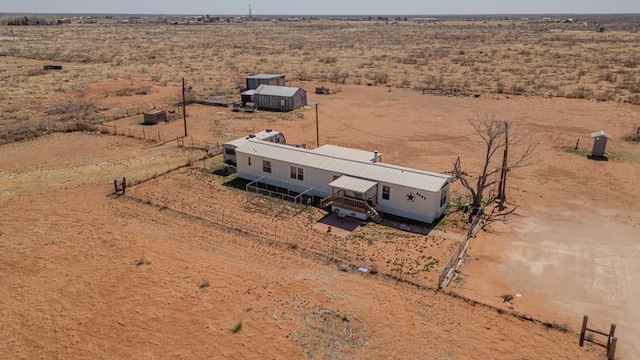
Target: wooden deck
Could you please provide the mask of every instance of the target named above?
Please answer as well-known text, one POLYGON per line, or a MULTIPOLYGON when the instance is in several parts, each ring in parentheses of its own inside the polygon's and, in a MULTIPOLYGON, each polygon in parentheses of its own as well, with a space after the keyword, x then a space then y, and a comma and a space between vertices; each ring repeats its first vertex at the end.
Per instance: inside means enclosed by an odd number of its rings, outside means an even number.
POLYGON ((374 201, 371 206, 367 201, 341 195, 331 194, 321 200, 320 205, 323 208, 335 205, 336 206, 356 212, 367 215, 367 217, 378 223, 382 221, 382 211, 374 201))

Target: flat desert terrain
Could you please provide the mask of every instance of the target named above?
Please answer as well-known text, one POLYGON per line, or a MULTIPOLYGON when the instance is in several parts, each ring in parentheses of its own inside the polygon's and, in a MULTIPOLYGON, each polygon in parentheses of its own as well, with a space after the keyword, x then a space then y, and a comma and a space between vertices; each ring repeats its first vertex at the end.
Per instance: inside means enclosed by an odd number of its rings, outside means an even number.
POLYGON ((638 68, 629 47, 638 41, 637 33, 622 28, 603 33, 550 30, 560 24, 509 28, 510 23, 424 25, 317 21, 297 24, 222 24, 197 26, 139 25, 126 27, 101 24, 15 29, 18 42, 9 35, 0 38, 0 74, 5 82, 0 153, 0 312, 0 352, 10 359, 52 358, 138 358, 487 359, 605 359, 605 349, 592 344, 577 346, 582 316, 590 315, 590 326, 607 332, 611 323, 617 323, 618 359, 631 359, 640 352, 639 271, 640 189, 640 144, 622 140, 640 126, 640 108, 634 103, 635 89, 624 80, 600 79, 596 72, 611 72, 637 83, 638 68), (450 213, 434 226, 386 221, 381 224, 354 224, 344 235, 325 232, 325 211, 312 207, 300 209, 279 201, 250 197, 229 178, 212 173, 222 158, 205 156, 221 143, 268 127, 285 133, 288 143, 316 147, 315 103, 318 107, 319 142, 381 152, 383 162, 438 172, 450 172, 458 156, 464 169, 474 175, 482 165, 482 142, 468 122, 485 117, 505 119, 537 145, 531 165, 508 172, 507 215, 489 223, 476 235, 453 282, 444 290, 437 291, 439 272, 469 224, 456 206, 467 201, 465 189, 455 182, 450 213), (235 113, 229 108, 192 104, 187 107, 189 136, 177 147, 184 130, 179 108, 181 77, 191 86, 190 96, 220 94, 239 101, 236 88, 244 76, 262 72, 287 72, 287 83, 307 89, 309 106, 290 113, 235 113), (572 41, 575 46, 595 47, 620 60, 595 63, 553 48, 554 41, 572 41), (606 161, 588 160, 592 132, 603 130, 611 134, 606 161), (514 76, 504 80, 536 78, 521 91, 499 91, 489 73, 499 76, 503 70, 514 76), (142 112, 153 107, 171 110, 172 121, 152 126, 141 126, 142 112), (433 36, 431 49, 449 47, 436 61, 427 47, 407 40, 422 33, 433 36), (297 41, 258 46, 254 35, 263 31, 274 41, 294 32, 297 41), (539 55, 547 50, 572 58, 554 66, 539 55), (130 185, 125 195, 113 196, 113 181, 126 177, 130 185), (189 37, 199 53, 181 51, 186 43, 167 44, 177 36, 189 37), (430 73, 442 73, 445 84, 424 84, 430 73), (533 58, 529 63, 508 62, 505 53, 533 58), (585 74, 565 80, 570 65, 585 69, 585 74), (544 77, 550 88, 533 85, 552 69, 565 75, 544 77), (447 59, 472 56, 478 69, 447 59), (69 43, 74 36, 89 49, 84 56, 69 43), (43 64, 62 63, 62 72, 41 72, 43 64), (379 35, 349 50, 355 36, 379 35), (330 95, 313 94, 317 85, 334 89, 330 95), (103 39, 112 52, 95 48, 96 39, 103 39), (566 96, 580 86, 590 96, 566 96), (599 36, 618 39, 617 45, 593 39, 599 36), (518 294, 510 304, 502 301, 503 294, 518 294), (596 95, 609 90, 615 95, 605 100, 596 95), (514 37, 491 37, 508 29, 514 37), (485 53, 497 62, 477 62, 485 53), (418 64, 396 58, 422 58, 418 64), (456 41, 472 46, 462 52, 456 41), (425 57, 410 56, 421 47, 425 57), (331 39, 341 45, 327 51, 331 39), (361 266, 377 271, 358 273, 361 266), (535 45, 535 34, 545 40, 535 45), (474 34, 473 43, 462 35, 474 34))

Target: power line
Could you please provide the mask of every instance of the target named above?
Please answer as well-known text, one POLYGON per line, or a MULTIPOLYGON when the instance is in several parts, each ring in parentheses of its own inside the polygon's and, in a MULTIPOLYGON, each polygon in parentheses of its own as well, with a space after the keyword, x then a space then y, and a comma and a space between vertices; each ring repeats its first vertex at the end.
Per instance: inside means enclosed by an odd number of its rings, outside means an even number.
POLYGON ((468 137, 476 134, 476 132, 471 133, 463 135, 455 136, 446 138, 432 139, 409 139, 396 137, 392 137, 370 132, 360 129, 348 124, 341 121, 323 112, 323 115, 336 122, 344 126, 356 131, 372 136, 386 139, 391 140, 398 140, 412 142, 420 142, 443 141, 451 140, 468 137))

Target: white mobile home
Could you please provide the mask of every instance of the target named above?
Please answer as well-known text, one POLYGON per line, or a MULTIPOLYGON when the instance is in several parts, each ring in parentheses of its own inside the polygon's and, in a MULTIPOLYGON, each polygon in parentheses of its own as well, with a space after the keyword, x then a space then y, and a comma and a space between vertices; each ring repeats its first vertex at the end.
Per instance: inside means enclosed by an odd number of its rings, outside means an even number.
POLYGON ((224 162, 230 165, 236 165, 236 148, 245 143, 251 139, 260 140, 268 142, 278 143, 282 144, 286 144, 286 140, 283 133, 269 129, 253 134, 248 135, 225 143, 223 145, 223 158, 224 162))
POLYGON ((358 150, 335 147, 321 147, 314 151, 268 142, 249 139, 235 149, 238 176, 248 180, 255 180, 297 192, 322 197, 321 206, 331 206, 333 211, 342 216, 350 216, 364 219, 371 218, 376 221, 381 220, 382 214, 390 214, 428 223, 432 223, 444 213, 449 199, 450 176, 381 163, 377 152, 368 153, 358 150), (337 152, 340 148, 346 150, 337 152))

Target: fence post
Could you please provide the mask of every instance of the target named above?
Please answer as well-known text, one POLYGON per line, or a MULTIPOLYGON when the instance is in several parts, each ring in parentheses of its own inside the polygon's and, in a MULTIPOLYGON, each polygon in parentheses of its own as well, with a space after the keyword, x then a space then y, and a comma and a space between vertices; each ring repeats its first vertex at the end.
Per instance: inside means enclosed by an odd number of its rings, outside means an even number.
POLYGON ((160 132, 158 130, 158 142, 161 142, 160 132))
POLYGON ((608 346, 607 353, 607 360, 614 360, 615 356, 616 347, 617 343, 617 339, 618 338, 614 337, 610 340, 609 348, 608 346))
POLYGON ((610 328, 610 331, 609 336, 607 342, 607 348, 609 348, 610 344, 612 339, 615 335, 616 324, 612 324, 610 328))
POLYGON ((114 125, 114 135, 117 135, 117 128, 115 124, 114 125))
POLYGON ((114 180, 114 193, 116 194, 118 193, 118 189, 117 180, 114 180))
POLYGON ((122 186, 122 193, 125 194, 127 185, 126 183, 126 179, 127 178, 123 177, 122 186))
POLYGON ((579 346, 582 347, 584 346, 584 342, 587 325, 588 320, 588 316, 584 314, 583 321, 580 337, 579 346))
POLYGON ((142 129, 143 135, 143 139, 147 140, 146 139, 145 130, 144 128, 142 129))

